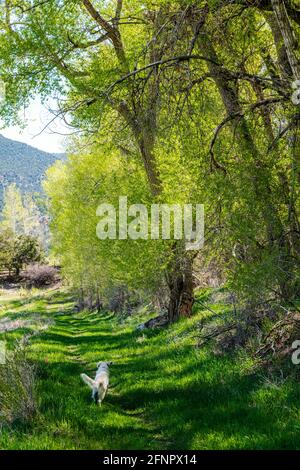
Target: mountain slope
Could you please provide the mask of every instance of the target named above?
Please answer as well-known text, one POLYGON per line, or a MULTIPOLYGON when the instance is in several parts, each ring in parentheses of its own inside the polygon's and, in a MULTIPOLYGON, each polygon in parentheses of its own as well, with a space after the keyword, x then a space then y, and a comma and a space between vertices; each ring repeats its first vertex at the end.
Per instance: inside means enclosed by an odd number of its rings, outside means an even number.
POLYGON ((41 192, 41 182, 48 167, 52 165, 56 160, 64 158, 64 154, 51 154, 37 149, 26 144, 5 138, 0 133, 0 207, 2 200, 3 188, 12 183, 16 183, 22 192, 41 192))

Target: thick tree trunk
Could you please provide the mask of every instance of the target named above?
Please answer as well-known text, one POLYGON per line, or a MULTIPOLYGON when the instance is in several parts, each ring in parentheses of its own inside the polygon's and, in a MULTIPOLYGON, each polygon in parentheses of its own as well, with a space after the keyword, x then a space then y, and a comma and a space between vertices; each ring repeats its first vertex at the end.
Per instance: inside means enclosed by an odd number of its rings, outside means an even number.
POLYGON ((288 59, 295 79, 300 80, 300 55, 299 46, 287 12, 284 0, 271 0, 272 7, 276 17, 278 24, 280 30, 283 38, 288 59))
POLYGON ((140 150, 143 162, 144 167, 147 177, 152 195, 157 197, 161 191, 161 183, 158 170, 156 164, 154 154, 153 155, 154 140, 151 135, 143 134, 138 140, 140 150))
POLYGON ((275 14, 267 11, 264 15, 270 27, 272 32, 277 53, 279 69, 283 78, 291 79, 292 75, 292 71, 288 57, 286 49, 280 29, 275 14))
MULTIPOLYGON (((147 84, 147 93, 144 94, 142 107, 140 104, 136 95, 136 90, 133 86, 131 99, 129 104, 124 101, 120 102, 117 109, 123 117, 131 129, 140 152, 141 157, 149 185, 150 190, 154 198, 160 195, 162 191, 162 184, 157 163, 155 156, 155 143, 157 131, 157 119, 159 111, 160 95, 160 78, 159 69, 154 67, 147 84)), ((194 300, 191 264, 186 254, 186 261, 182 263, 182 253, 180 249, 180 254, 175 258, 176 270, 171 265, 170 270, 167 274, 170 291, 170 301, 168 309, 168 313, 169 321, 174 321, 181 316, 189 316, 191 313, 194 300)), ((149 46, 150 63, 154 63, 162 59, 164 48, 164 40, 163 28, 166 18, 161 14, 154 19, 156 31, 161 32, 149 46)))
POLYGON ((172 274, 169 278, 168 283, 170 291, 170 297, 168 309, 168 314, 169 322, 174 322, 180 317, 187 317, 191 315, 194 302, 194 294, 193 271, 193 262, 191 258, 186 255, 182 262, 182 266, 176 271, 176 266, 172 274))
MULTIPOLYGON (((287 55, 293 75, 293 80, 300 80, 300 50, 298 42, 287 12, 286 6, 284 0, 271 0, 273 10, 275 14, 279 28, 281 32, 287 55)), ((298 180, 300 184, 300 120, 297 114, 294 118, 293 129, 294 127, 294 165, 298 180)))

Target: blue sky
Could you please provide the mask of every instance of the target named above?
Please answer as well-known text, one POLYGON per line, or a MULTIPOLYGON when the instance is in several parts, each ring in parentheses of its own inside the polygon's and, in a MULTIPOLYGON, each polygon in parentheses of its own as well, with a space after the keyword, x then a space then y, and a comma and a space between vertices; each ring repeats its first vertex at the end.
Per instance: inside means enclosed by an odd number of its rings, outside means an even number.
POLYGON ((56 106, 54 100, 49 100, 48 105, 43 105, 37 97, 31 104, 28 109, 21 113, 20 116, 25 125, 24 129, 17 126, 12 126, 4 129, 0 129, 0 134, 8 138, 26 143, 39 149, 52 153, 59 153, 65 151, 67 140, 66 136, 61 134, 70 134, 70 131, 61 119, 57 119, 44 130, 43 129, 53 118, 53 114, 49 111, 49 107, 55 110, 56 106))

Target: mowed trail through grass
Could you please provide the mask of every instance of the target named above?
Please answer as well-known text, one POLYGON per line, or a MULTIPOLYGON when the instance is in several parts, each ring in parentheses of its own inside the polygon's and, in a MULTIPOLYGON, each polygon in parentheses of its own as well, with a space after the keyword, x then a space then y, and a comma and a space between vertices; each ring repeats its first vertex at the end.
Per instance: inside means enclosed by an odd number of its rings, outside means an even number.
POLYGON ((39 333, 31 337, 29 345, 29 357, 37 366, 37 394, 39 413, 30 425, 16 424, 11 427, 3 427, 0 433, 0 449, 245 449, 300 448, 300 399, 299 384, 294 381, 270 382, 262 374, 249 372, 248 359, 241 353, 236 355, 220 357, 213 356, 210 349, 195 349, 197 325, 202 317, 211 313, 204 310, 196 312, 192 318, 182 321, 162 331, 137 331, 136 326, 142 318, 130 318, 122 320, 110 313, 75 313, 73 300, 68 293, 55 291, 24 296, 4 294, 0 299, 0 321, 4 318, 27 320, 31 319, 33 323, 6 333, 5 338, 9 346, 21 335, 34 331, 45 322, 47 329, 39 328, 39 333), (90 391, 80 378, 81 371, 94 376, 97 361, 114 361, 111 371, 111 386, 102 407, 92 404, 90 391))

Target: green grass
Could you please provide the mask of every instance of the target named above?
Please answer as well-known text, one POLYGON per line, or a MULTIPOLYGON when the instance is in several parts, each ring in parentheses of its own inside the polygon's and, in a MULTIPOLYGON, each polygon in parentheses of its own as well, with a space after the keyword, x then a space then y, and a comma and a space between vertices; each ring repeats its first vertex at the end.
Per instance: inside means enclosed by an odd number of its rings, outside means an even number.
MULTIPOLYGON (((40 413, 29 426, 19 424, 9 428, 3 428, 0 434, 0 449, 237 449, 300 449, 300 385, 292 380, 270 382, 260 373, 253 374, 248 366, 250 361, 242 352, 233 356, 216 357, 207 349, 195 349, 197 325, 203 316, 212 314, 201 307, 191 319, 184 320, 162 331, 136 332, 136 325, 140 319, 134 318, 121 322, 110 313, 74 313, 72 300, 68 294, 63 292, 50 292, 26 297, 4 294, 0 299, 0 317, 31 318, 37 314, 54 322, 48 329, 33 337, 30 342, 30 357, 38 366, 38 378, 37 391, 40 413), (78 375, 82 372, 94 375, 96 362, 110 360, 116 362, 111 368, 111 387, 101 408, 92 403, 89 390, 78 375)), ((6 334, 8 344, 25 333, 23 329, 6 334)), ((220 305, 212 307, 220 310, 220 305)))

